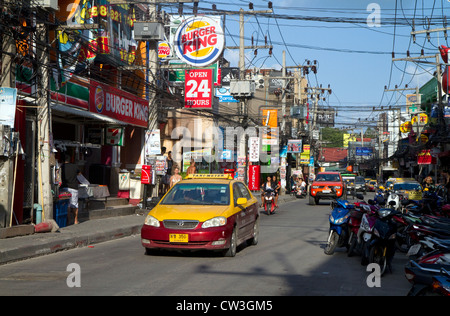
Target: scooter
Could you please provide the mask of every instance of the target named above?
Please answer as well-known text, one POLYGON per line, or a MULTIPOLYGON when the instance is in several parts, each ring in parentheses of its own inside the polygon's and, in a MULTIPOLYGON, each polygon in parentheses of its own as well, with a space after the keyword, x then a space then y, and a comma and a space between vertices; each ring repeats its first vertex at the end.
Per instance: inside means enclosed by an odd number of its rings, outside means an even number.
POLYGON ((351 212, 348 224, 350 234, 349 239, 349 243, 348 256, 350 257, 361 249, 357 249, 358 244, 359 246, 358 239, 358 234, 364 214, 371 211, 370 207, 371 206, 364 201, 364 197, 358 193, 357 198, 363 200, 355 203, 355 210, 351 212))
POLYGON ((421 257, 433 251, 442 251, 450 254, 450 239, 440 239, 432 237, 427 236, 417 244, 410 248, 410 250, 407 255, 410 257, 416 256, 420 258, 421 257))
POLYGON ((418 262, 411 260, 405 267, 405 276, 408 281, 412 284, 412 287, 408 293, 408 296, 420 296, 429 295, 430 292, 432 292, 432 288, 435 277, 440 276, 442 270, 450 271, 450 262, 440 259, 443 255, 443 253, 437 252, 434 251, 422 257, 418 262))
MULTIPOLYGON (((357 251, 361 253, 361 265, 367 265, 369 262, 369 244, 372 239, 373 228, 377 219, 377 214, 376 212, 380 207, 372 202, 369 207, 365 207, 366 212, 363 215, 359 231, 358 230, 357 240, 358 242, 356 247, 357 251)), ((368 201, 371 202, 371 200, 368 201)))
POLYGON ((268 216, 274 213, 275 207, 275 193, 273 189, 266 189, 264 193, 264 208, 268 216))
POLYGON ((348 225, 348 220, 352 211, 354 210, 354 205, 350 204, 347 200, 337 199, 331 203, 333 209, 329 217, 330 226, 328 239, 327 244, 323 252, 328 255, 332 255, 337 247, 348 247, 348 241, 349 236, 348 225))
POLYGON ((390 192, 389 197, 388 195, 386 203, 388 206, 389 204, 391 208, 398 211, 401 209, 402 201, 404 199, 403 195, 395 192, 390 192))
POLYGON ((441 296, 450 296, 450 272, 446 270, 443 268, 441 268, 441 274, 438 276, 433 277, 433 281, 432 286, 433 292, 431 293, 441 296))
POLYGON ((397 224, 392 219, 393 216, 401 212, 388 208, 377 210, 378 217, 373 228, 373 238, 370 243, 369 259, 369 263, 377 263, 380 267, 380 275, 382 276, 387 269, 391 270, 391 263, 395 253, 396 248, 395 244, 397 232, 397 224))
POLYGON ((295 194, 296 198, 305 198, 307 194, 306 189, 305 187, 299 186, 298 188, 297 186, 296 192, 295 194))
POLYGON ((291 185, 291 190, 290 194, 292 195, 296 195, 297 191, 297 186, 295 183, 291 185))

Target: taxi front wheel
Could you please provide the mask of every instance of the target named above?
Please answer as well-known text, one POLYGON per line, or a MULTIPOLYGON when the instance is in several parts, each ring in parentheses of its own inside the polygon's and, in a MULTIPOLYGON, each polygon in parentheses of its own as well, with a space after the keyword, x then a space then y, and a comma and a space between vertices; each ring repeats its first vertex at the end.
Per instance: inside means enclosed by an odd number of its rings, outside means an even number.
POLYGON ((235 257, 237 250, 237 234, 236 227, 234 227, 232 234, 230 238, 230 248, 224 251, 224 256, 227 257, 235 257))

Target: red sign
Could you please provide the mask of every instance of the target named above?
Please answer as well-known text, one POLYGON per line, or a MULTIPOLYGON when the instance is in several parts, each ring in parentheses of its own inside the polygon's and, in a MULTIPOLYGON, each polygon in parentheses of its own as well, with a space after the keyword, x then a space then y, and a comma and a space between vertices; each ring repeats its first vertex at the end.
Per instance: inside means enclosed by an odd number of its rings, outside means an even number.
POLYGON ((260 166, 258 165, 251 165, 249 166, 248 181, 248 188, 252 191, 259 190, 260 188, 260 166))
POLYGON ((141 178, 141 183, 144 184, 152 184, 152 166, 150 165, 142 165, 141 178))
POLYGON ((418 153, 417 158, 418 159, 417 162, 419 164, 436 164, 437 161, 436 158, 431 155, 430 150, 422 150, 422 151, 418 153))
POLYGON ((130 93, 124 91, 113 87, 90 80, 90 93, 89 108, 90 112, 101 114, 128 124, 134 125, 147 128, 148 124, 149 106, 147 100, 139 98, 130 93))
POLYGON ((191 70, 186 70, 185 79, 185 108, 193 108, 210 109, 212 108, 213 92, 212 88, 213 78, 213 69, 193 69, 191 70))

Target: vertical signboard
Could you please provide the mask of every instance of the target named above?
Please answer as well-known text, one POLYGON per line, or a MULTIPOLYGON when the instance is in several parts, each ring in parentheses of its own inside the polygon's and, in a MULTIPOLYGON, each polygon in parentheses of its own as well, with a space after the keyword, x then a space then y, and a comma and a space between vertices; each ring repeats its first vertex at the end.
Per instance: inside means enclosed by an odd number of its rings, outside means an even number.
POLYGON ((249 175, 248 188, 252 191, 256 191, 260 189, 260 168, 262 168, 258 165, 250 165, 249 168, 249 172, 248 177, 249 175))
POLYGON ((206 109, 211 109, 213 100, 212 95, 212 69, 192 69, 190 70, 186 70, 185 81, 185 108, 206 109))

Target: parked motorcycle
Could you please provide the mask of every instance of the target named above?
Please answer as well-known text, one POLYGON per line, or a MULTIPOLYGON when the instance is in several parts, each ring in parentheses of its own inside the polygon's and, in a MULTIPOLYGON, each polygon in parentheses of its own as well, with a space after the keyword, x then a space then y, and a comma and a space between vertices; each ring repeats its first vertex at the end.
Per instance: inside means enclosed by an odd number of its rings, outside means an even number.
POLYGON ((357 251, 361 252, 361 264, 366 266, 369 262, 370 242, 372 239, 373 228, 376 222, 377 218, 377 210, 381 208, 377 205, 369 200, 371 202, 370 207, 363 215, 359 231, 358 232, 358 240, 357 238, 358 243, 356 247, 357 251))
POLYGON ((412 225, 418 224, 422 222, 419 215, 407 214, 403 213, 401 214, 397 214, 393 216, 393 220, 397 225, 397 229, 396 246, 398 250, 404 253, 408 252, 410 248, 415 242, 411 239, 410 232, 412 225))
POLYGON ((275 192, 273 189, 269 188, 264 191, 264 209, 268 216, 274 213, 275 207, 275 192))
POLYGON ((399 214, 401 212, 388 208, 384 208, 377 211, 378 217, 373 228, 372 240, 370 241, 369 248, 369 263, 377 263, 380 267, 380 274, 383 275, 387 269, 391 270, 391 263, 395 253, 396 248, 395 244, 397 232, 397 224, 391 219, 395 214, 399 214))
POLYGON ((395 192, 390 192, 387 198, 387 202, 386 200, 387 205, 390 205, 391 208, 398 211, 401 207, 401 202, 404 198, 403 195, 395 192))
POLYGON ((331 204, 333 208, 329 218, 330 225, 329 234, 326 247, 325 248, 324 253, 328 255, 332 255, 337 247, 348 247, 349 237, 348 224, 348 220, 352 211, 354 210, 354 205, 350 204, 347 200, 337 199, 332 202, 331 204))
POLYGON ((441 268, 441 274, 438 276, 433 277, 433 281, 432 285, 433 293, 439 296, 450 296, 450 272, 446 270, 443 268, 441 268))
POLYGON ((419 243, 411 247, 411 248, 407 255, 410 257, 416 256, 421 257, 433 251, 441 251, 450 253, 450 239, 442 239, 426 236, 419 243))
POLYGON ((365 214, 371 212, 370 205, 365 202, 363 195, 359 194, 358 193, 357 198, 362 200, 354 203, 355 207, 355 210, 351 212, 348 224, 350 234, 349 239, 349 243, 348 256, 350 257, 356 253, 360 253, 361 251, 360 247, 357 247, 362 244, 358 242, 358 235, 361 226, 362 218, 365 214))
POLYGON ((445 253, 437 251, 433 251, 419 259, 418 262, 411 260, 405 267, 405 277, 412 285, 412 287, 408 293, 408 296, 421 296, 428 295, 432 290, 433 283, 436 276, 440 276, 442 269, 450 272, 450 263, 449 259, 445 257, 445 253))

